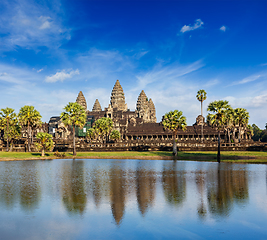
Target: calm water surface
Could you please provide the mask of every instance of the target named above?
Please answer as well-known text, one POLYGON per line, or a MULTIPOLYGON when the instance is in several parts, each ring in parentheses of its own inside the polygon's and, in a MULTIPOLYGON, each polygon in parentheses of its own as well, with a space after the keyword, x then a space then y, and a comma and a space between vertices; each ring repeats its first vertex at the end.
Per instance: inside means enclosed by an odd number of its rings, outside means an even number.
POLYGON ((0 239, 35 239, 173 239, 267 239, 267 202, 266 179, 267 165, 238 164, 193 162, 180 161, 98 160, 49 160, 47 161, 26 161, 0 162, 0 239))

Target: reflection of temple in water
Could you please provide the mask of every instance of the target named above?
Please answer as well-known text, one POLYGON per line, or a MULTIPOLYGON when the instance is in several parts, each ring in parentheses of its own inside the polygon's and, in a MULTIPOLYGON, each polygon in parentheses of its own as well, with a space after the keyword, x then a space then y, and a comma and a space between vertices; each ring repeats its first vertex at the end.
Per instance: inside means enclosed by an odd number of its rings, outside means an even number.
MULTIPOLYGON (((166 207, 179 206, 178 210, 186 204, 182 204, 193 197, 196 200, 190 202, 196 206, 190 206, 203 221, 209 217, 228 216, 231 212, 235 205, 246 204, 249 198, 248 182, 249 180, 246 168, 236 168, 231 164, 227 164, 209 165, 210 168, 196 169, 193 171, 186 170, 186 163, 174 161, 164 161, 162 169, 157 170, 146 161, 138 162, 135 168, 126 169, 125 165, 117 164, 113 164, 104 169, 98 166, 86 167, 85 161, 73 160, 75 161, 62 161, 57 173, 49 175, 48 194, 51 194, 51 198, 59 198, 66 211, 70 216, 85 215, 87 205, 94 204, 97 210, 101 210, 103 204, 109 204, 111 209, 112 215, 117 225, 121 224, 125 215, 127 203, 131 202, 135 202, 141 216, 145 216, 155 206, 159 204, 164 205, 162 201, 167 202, 166 207)), ((36 210, 40 204, 45 184, 40 177, 43 170, 41 166, 36 162, 28 162, 30 161, 16 164, 10 164, 2 163, 2 167, 0 170, 0 206, 8 209, 12 209, 19 204, 22 210, 27 212, 31 212, 36 210)))
POLYGON ((126 182, 125 176, 125 172, 121 169, 117 167, 113 167, 110 171, 110 198, 112 213, 117 225, 120 225, 122 219, 124 214, 125 206, 126 182))
POLYGON ((149 207, 151 207, 155 198, 155 193, 156 177, 156 173, 152 170, 148 170, 144 168, 142 164, 138 168, 136 172, 136 192, 138 205, 139 209, 143 216, 144 216, 149 207))

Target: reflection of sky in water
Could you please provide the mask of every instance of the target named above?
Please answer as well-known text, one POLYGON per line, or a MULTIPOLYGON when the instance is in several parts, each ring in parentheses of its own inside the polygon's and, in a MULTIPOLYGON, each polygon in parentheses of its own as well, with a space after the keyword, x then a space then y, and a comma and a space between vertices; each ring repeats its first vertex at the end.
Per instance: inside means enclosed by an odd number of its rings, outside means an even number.
POLYGON ((118 160, 55 160, 53 161, 32 161, 0 162, 0 197, 1 223, 0 227, 1 239, 126 239, 171 239, 175 238, 192 239, 227 239, 255 239, 266 238, 267 234, 266 226, 267 220, 266 179, 266 165, 248 164, 236 164, 193 162, 118 160))

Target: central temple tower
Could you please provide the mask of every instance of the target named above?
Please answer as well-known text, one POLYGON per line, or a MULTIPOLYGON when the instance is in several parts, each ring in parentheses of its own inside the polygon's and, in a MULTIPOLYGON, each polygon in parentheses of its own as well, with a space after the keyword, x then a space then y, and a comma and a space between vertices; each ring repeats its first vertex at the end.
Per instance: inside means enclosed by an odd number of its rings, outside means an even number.
POLYGON ((117 80, 113 88, 111 95, 110 104, 113 109, 116 108, 120 111, 127 111, 127 104, 125 102, 125 98, 123 90, 120 84, 119 80, 117 80))

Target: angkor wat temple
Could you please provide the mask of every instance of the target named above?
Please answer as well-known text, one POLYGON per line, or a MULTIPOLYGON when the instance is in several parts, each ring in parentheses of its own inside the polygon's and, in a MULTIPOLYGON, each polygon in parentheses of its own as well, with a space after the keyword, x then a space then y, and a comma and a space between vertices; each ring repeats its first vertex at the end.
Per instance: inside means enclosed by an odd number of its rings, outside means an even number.
MULTIPOLYGON (((88 150, 97 147, 103 147, 101 142, 94 141, 90 142, 85 139, 87 129, 91 127, 94 121, 102 117, 107 117, 112 119, 114 123, 114 128, 121 132, 121 140, 116 143, 108 143, 105 147, 113 147, 118 146, 121 150, 130 149, 165 149, 172 146, 173 138, 172 134, 169 130, 164 130, 162 123, 157 121, 156 116, 156 110, 153 102, 151 98, 149 99, 143 90, 142 90, 137 99, 136 108, 133 112, 127 106, 123 89, 118 79, 112 89, 109 106, 103 109, 98 99, 96 99, 92 107, 92 110, 87 110, 87 102, 81 90, 79 93, 76 102, 83 106, 87 114, 87 123, 82 130, 76 130, 76 135, 81 141, 81 145, 80 143, 81 150, 88 150)), ((179 130, 176 137, 178 149, 191 150, 209 146, 209 150, 217 147, 217 139, 218 129, 209 126, 204 122, 204 118, 200 114, 196 119, 196 123, 191 126, 187 126, 186 131, 179 130), (201 139, 201 126, 203 122, 203 135, 204 139, 201 139)), ((62 140, 70 138, 71 131, 61 122, 59 117, 52 117, 49 122, 49 133, 53 134, 55 139, 62 140)), ((229 144, 225 132, 221 131, 222 142, 223 146, 232 148, 236 146, 241 146, 238 142, 238 131, 235 132, 235 136, 232 136, 232 140, 229 144)), ((241 142, 247 146, 251 140, 246 128, 241 128, 241 142)))

